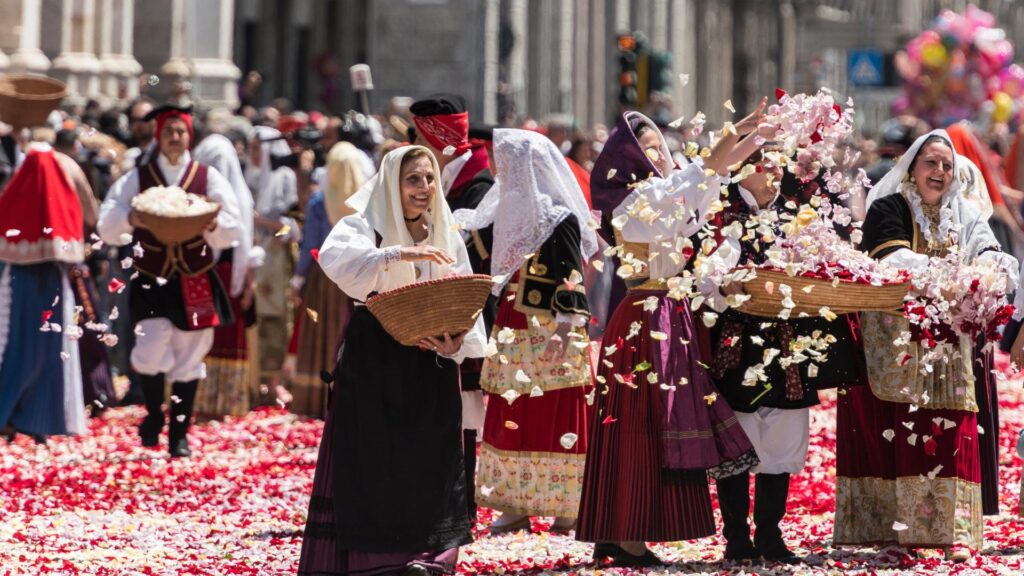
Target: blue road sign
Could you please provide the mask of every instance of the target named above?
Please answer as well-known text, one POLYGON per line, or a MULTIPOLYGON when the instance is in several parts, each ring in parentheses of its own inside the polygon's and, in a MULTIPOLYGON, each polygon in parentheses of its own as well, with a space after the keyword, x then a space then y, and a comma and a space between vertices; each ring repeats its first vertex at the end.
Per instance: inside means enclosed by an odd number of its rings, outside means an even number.
POLYGON ((878 86, 884 84, 883 57, 882 52, 875 50, 850 50, 847 58, 848 66, 848 77, 851 84, 857 86, 878 86))

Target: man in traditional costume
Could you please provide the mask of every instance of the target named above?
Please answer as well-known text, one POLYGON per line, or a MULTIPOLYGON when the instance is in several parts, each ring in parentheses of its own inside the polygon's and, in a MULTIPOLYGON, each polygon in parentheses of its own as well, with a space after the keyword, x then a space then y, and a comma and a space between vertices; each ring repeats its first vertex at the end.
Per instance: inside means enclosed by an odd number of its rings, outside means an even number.
MULTIPOLYGON (((437 160, 441 170, 441 188, 450 210, 476 209, 493 184, 486 146, 481 142, 471 143, 469 139, 469 116, 463 97, 451 94, 438 94, 413 103, 410 108, 416 128, 414 143, 428 148, 437 160)), ((478 431, 484 428, 484 402, 480 385, 482 359, 471 358, 459 365, 463 395, 463 420, 467 491, 471 518, 475 517, 474 480, 478 431)), ((489 274, 493 227, 463 233, 473 272, 479 274, 489 274)), ((486 333, 490 333, 497 311, 497 300, 492 296, 485 307, 483 314, 486 333)))
MULTIPOLYGON (((779 524, 787 511, 790 476, 804 469, 809 443, 809 408, 819 403, 818 390, 862 383, 866 377, 856 324, 844 315, 830 322, 817 317, 787 320, 754 316, 726 306, 725 297, 704 285, 710 306, 720 314, 710 333, 711 357, 710 372, 718 388, 756 450, 760 463, 750 470, 756 475, 753 516, 756 530, 752 543, 748 526, 750 474, 746 472, 716 479, 728 560, 751 560, 762 556, 765 560, 793 563, 799 560, 784 542, 779 524)), ((782 158, 763 150, 748 160, 757 170, 739 182, 729 184, 725 211, 719 213, 709 229, 722 247, 712 258, 723 257, 723 270, 762 263, 779 222, 777 215, 787 211, 786 204, 817 188, 814 180, 802 186, 793 178, 794 190, 784 188, 782 158), (739 241, 727 236, 722 230, 737 223, 748 231, 739 241)))
POLYGON ((162 406, 165 396, 165 379, 172 382, 169 431, 169 449, 172 457, 190 456, 187 435, 199 379, 205 376, 204 358, 212 346, 214 327, 232 320, 226 291, 216 273, 214 251, 228 249, 242 237, 237 196, 228 181, 218 172, 195 161, 188 152, 193 139, 190 108, 164 106, 151 112, 147 118, 157 120, 158 154, 124 176, 113 185, 101 207, 98 228, 101 239, 112 245, 132 244, 134 273, 129 285, 131 310, 135 323, 136 342, 131 352, 131 365, 140 376, 148 414, 139 427, 143 446, 155 447, 165 422, 162 406), (177 185, 188 192, 205 197, 222 206, 216 218, 202 235, 179 244, 167 245, 143 226, 132 206, 132 198, 152 187, 177 185))

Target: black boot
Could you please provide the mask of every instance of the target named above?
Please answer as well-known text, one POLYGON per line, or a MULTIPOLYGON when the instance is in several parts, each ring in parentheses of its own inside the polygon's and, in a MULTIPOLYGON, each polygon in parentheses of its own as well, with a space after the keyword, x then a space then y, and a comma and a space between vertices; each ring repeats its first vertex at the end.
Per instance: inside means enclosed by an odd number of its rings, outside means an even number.
POLYGON ((198 385, 198 380, 183 382, 173 382, 172 387, 172 399, 170 403, 169 442, 169 449, 171 457, 187 457, 191 455, 188 443, 187 434, 190 426, 194 401, 198 385))
POLYGON ((139 432, 143 447, 155 447, 158 443, 159 436, 163 428, 165 419, 162 407, 165 390, 165 377, 163 373, 154 375, 138 375, 139 381, 147 411, 147 415, 139 426, 139 432))
POLYGON ((761 556, 750 539, 750 528, 748 521, 750 506, 749 486, 750 482, 750 474, 745 471, 737 475, 716 479, 719 506, 723 522, 722 533, 726 541, 724 559, 734 561, 752 560, 761 556))
POLYGON ((757 474, 755 487, 754 518, 756 527, 754 544, 758 552, 767 560, 791 564, 797 563, 801 560, 788 549, 783 539, 779 524, 786 513, 790 475, 784 474, 757 474))

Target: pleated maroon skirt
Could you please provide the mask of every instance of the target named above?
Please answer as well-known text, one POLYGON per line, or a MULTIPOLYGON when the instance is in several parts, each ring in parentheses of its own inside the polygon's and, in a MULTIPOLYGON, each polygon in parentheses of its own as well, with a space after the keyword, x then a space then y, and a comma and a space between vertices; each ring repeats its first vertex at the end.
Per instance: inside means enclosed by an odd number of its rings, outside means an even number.
POLYGON ((576 539, 589 542, 617 542, 630 541, 663 542, 694 539, 714 535, 715 529, 706 470, 669 470, 664 465, 661 423, 663 411, 659 386, 648 384, 643 373, 636 375, 634 384, 620 383, 614 375, 629 376, 638 365, 653 361, 646 346, 632 346, 636 338, 628 339, 632 323, 642 321, 643 307, 639 304, 648 294, 639 292, 628 294, 617 307, 607 325, 602 344, 604 348, 614 345, 620 350, 612 355, 614 365, 610 368, 602 362, 597 371, 607 382, 597 384, 596 411, 591 426, 576 539))

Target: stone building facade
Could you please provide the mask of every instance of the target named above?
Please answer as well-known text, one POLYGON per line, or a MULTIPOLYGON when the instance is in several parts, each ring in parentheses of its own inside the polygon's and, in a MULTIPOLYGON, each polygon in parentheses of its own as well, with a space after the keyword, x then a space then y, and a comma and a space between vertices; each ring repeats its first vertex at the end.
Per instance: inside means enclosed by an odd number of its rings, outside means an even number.
MULTIPOLYGON (((872 125, 885 116, 898 88, 854 88, 847 77, 847 53, 866 48, 892 53, 943 9, 963 10, 969 0, 589 0, 1 0, 0 35, 0 71, 39 71, 66 80, 77 97, 124 102, 143 88, 158 98, 167 96, 178 79, 191 81, 193 98, 208 104, 236 106, 240 73, 258 70, 265 81, 254 102, 261 105, 283 96, 299 108, 339 111, 357 107, 361 99, 351 90, 348 68, 357 62, 371 65, 375 87, 368 100, 373 111, 384 111, 393 96, 419 97, 442 90, 466 95, 474 119, 492 122, 514 117, 568 114, 583 126, 612 121, 619 110, 616 36, 623 32, 642 31, 653 51, 671 53, 673 78, 686 73, 690 82, 673 81, 668 90, 674 117, 704 111, 711 123, 730 115, 721 104, 730 98, 737 110, 751 109, 760 95, 772 95, 776 87, 803 92, 825 85, 858 101, 862 120, 872 125)), ((1024 2, 970 0, 995 15, 1017 47, 1024 46, 1024 2)))
POLYGON ((66 82, 71 93, 70 102, 95 99, 105 104, 122 103, 138 95, 141 87, 157 98, 167 97, 177 79, 192 81, 192 96, 215 105, 233 105, 237 100, 236 83, 240 73, 232 60, 235 0, 2 0, 0 6, 0 72, 25 72, 46 74, 66 82))

